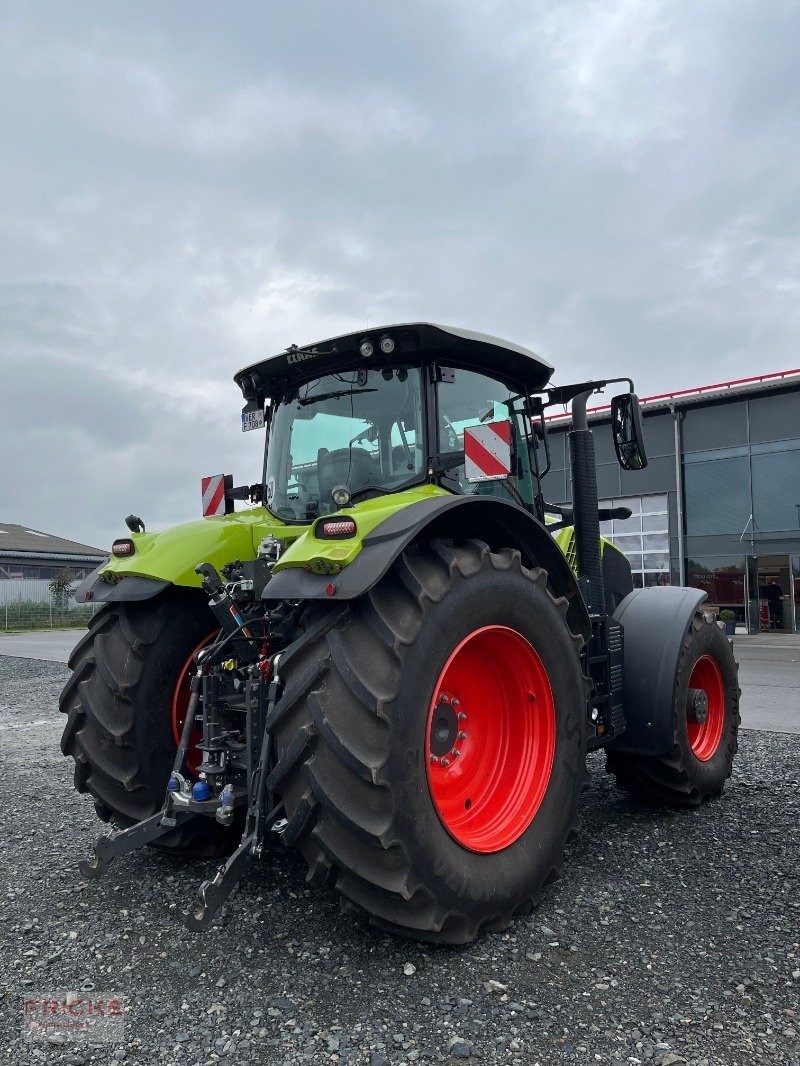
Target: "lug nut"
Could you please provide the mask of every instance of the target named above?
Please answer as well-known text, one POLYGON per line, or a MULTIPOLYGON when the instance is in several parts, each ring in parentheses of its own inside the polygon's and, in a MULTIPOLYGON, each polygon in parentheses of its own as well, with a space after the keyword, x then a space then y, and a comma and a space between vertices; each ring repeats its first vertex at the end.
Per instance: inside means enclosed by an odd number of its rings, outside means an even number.
POLYGON ((459 712, 457 716, 457 720, 460 721, 466 721, 467 717, 466 713, 462 712, 459 712))
POLYGON ((443 757, 440 761, 440 765, 443 767, 446 767, 450 765, 450 763, 448 759, 443 757))
POLYGON ((430 757, 430 761, 433 765, 434 764, 438 763, 439 760, 437 756, 431 753, 430 757))
POLYGON ((457 735, 457 739, 461 741, 466 740, 467 738, 467 733, 463 731, 459 731, 457 735))
POLYGON ((456 707, 460 705, 460 700, 456 698, 453 698, 451 702, 453 707, 456 707))
POLYGON ((440 694, 438 702, 442 704, 450 705, 451 702, 449 697, 444 694, 440 694))
POLYGON ((459 757, 461 753, 459 749, 455 748, 454 747, 451 751, 451 755, 454 759, 459 757))

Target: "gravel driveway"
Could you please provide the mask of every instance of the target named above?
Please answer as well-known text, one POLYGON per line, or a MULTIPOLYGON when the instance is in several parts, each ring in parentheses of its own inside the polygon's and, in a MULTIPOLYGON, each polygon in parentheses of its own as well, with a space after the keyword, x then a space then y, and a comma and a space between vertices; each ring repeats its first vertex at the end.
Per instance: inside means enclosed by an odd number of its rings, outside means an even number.
POLYGON ((0 1061, 12 1063, 352 1063, 463 1062, 520 1064, 589 1063, 800 1064, 800 886, 798 878, 800 799, 800 736, 743 731, 735 776, 723 799, 695 812, 659 810, 627 799, 603 773, 603 755, 591 756, 591 786, 584 800, 584 833, 569 846, 564 878, 549 889, 536 913, 464 949, 434 949, 388 938, 340 915, 335 894, 306 890, 301 864, 285 851, 248 874, 217 925, 202 938, 189 934, 177 917, 212 866, 146 851, 122 860, 99 883, 83 884, 75 868, 100 828, 89 802, 71 789, 71 766, 57 751, 62 721, 54 708, 68 671, 60 664, 0 658, 0 764, 5 795, 4 905, 0 913, 0 1061), (99 1048, 21 1043, 22 999, 62 990, 92 988, 126 998, 125 1041, 99 1048))

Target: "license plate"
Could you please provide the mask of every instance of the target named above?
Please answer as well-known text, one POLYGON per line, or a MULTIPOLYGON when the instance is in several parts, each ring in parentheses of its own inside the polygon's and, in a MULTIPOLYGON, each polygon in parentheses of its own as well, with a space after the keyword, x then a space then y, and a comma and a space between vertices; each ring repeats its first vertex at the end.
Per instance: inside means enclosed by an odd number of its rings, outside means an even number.
POLYGON ((247 432, 264 428, 265 424, 264 412, 262 408, 259 410, 242 411, 242 431, 247 432))

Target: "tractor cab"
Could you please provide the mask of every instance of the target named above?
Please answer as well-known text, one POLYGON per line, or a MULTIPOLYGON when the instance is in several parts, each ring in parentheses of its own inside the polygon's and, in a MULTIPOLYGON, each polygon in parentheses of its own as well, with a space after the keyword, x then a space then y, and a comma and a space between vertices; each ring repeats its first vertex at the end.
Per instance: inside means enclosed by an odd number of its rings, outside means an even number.
POLYGON ((492 337, 425 324, 399 326, 337 338, 302 349, 295 348, 239 373, 236 377, 248 402, 242 426, 249 428, 248 411, 266 409, 268 429, 263 501, 272 514, 288 523, 304 524, 363 500, 432 482, 453 493, 497 496, 532 510, 535 501, 536 455, 525 422, 530 416, 530 393, 544 388, 552 369, 530 351, 492 337))

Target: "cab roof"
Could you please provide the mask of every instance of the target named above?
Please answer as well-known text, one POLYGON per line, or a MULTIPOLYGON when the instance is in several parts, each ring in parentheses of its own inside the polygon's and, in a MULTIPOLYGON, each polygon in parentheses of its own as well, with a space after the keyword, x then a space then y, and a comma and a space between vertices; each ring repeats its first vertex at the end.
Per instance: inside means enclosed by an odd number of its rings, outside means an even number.
POLYGON ((448 367, 468 369, 486 373, 510 384, 526 386, 530 391, 543 390, 553 373, 553 367, 530 350, 508 341, 468 330, 429 323, 405 323, 365 329, 300 347, 294 345, 277 355, 269 357, 239 371, 234 378, 248 400, 278 395, 285 387, 335 371, 373 364, 383 366, 419 358, 425 361, 439 361, 448 367), (394 341, 394 349, 389 356, 381 351, 380 342, 387 335, 394 341), (373 345, 373 353, 366 357, 361 354, 361 346, 366 340, 373 345))

